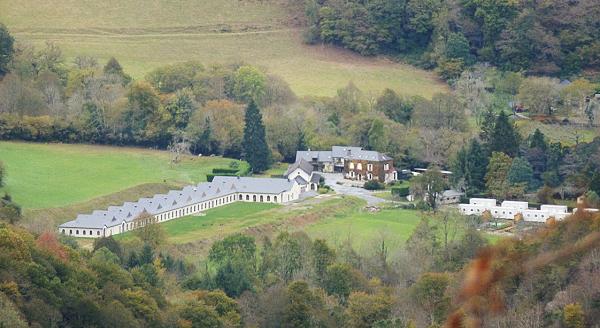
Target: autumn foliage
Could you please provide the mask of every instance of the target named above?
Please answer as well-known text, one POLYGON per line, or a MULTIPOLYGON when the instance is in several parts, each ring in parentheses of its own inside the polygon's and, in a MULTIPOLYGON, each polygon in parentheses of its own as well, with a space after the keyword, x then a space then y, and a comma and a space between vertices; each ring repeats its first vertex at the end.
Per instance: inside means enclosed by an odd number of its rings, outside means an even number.
POLYGON ((522 281, 533 274, 543 271, 553 265, 559 265, 579 258, 585 253, 600 247, 600 214, 586 212, 581 210, 562 222, 557 221, 534 234, 521 240, 506 240, 495 246, 484 249, 478 255, 463 271, 463 280, 461 289, 454 303, 454 310, 449 316, 446 322, 446 327, 482 327, 487 319, 503 314, 507 306, 506 298, 507 287, 516 281, 522 281))
POLYGON ((48 252, 53 255, 65 262, 68 260, 68 252, 62 244, 58 240, 55 234, 51 232, 44 232, 37 238, 36 243, 37 247, 48 252))

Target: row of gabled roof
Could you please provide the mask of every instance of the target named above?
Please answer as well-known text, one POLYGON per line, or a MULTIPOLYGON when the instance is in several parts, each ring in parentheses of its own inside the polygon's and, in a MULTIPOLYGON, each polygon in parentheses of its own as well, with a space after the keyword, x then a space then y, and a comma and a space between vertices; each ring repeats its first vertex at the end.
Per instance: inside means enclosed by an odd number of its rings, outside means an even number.
POLYGON ((194 185, 187 186, 180 190, 172 190, 165 194, 158 194, 150 198, 142 198, 135 202, 126 202, 120 206, 111 206, 106 210, 96 210, 89 214, 81 214, 74 220, 61 224, 58 228, 96 228, 111 227, 126 222, 130 222, 144 212, 153 215, 181 208, 240 192, 249 193, 277 194, 291 190, 294 182, 287 179, 265 178, 233 177, 217 176, 210 182, 205 182, 194 185))
POLYGON ((348 160, 352 160, 385 161, 392 160, 392 158, 382 153, 375 151, 365 150, 360 147, 346 146, 333 146, 331 151, 297 151, 296 158, 296 163, 303 159, 309 162, 315 161, 322 162, 332 162, 335 158, 339 158, 348 160))

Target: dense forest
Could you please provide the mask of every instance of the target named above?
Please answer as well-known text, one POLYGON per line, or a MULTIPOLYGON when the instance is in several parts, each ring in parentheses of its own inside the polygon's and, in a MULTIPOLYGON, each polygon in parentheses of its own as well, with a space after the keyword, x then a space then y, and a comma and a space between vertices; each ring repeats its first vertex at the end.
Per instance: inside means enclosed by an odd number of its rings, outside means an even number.
POLYGON ((464 69, 478 62, 489 63, 506 71, 523 71, 529 74, 559 76, 564 78, 586 72, 597 77, 600 61, 600 42, 597 37, 600 33, 600 9, 595 0, 562 1, 466 0, 443 1, 437 0, 377 0, 373 1, 353 0, 308 0, 305 7, 308 28, 305 33, 305 41, 309 43, 323 42, 337 44, 365 55, 387 54, 407 59, 424 67, 437 69, 443 77, 449 80, 455 80, 464 69))

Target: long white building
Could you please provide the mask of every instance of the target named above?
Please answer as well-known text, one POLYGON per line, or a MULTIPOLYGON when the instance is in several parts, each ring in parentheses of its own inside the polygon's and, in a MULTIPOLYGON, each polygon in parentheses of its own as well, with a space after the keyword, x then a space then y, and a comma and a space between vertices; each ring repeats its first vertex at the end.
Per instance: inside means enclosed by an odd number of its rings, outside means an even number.
POLYGON ((530 209, 528 202, 514 201, 503 201, 498 207, 496 199, 476 198, 471 198, 468 204, 459 204, 459 209, 462 214, 467 215, 481 215, 488 210, 490 215, 495 218, 508 219, 514 219, 516 215, 521 215, 525 221, 540 222, 545 222, 550 218, 561 220, 570 215, 567 206, 559 205, 541 205, 539 209, 530 209))
POLYGON ((151 198, 142 198, 135 202, 127 202, 120 206, 112 206, 105 210, 97 210, 89 214, 80 214, 73 220, 59 225, 58 229, 60 234, 77 237, 97 238, 120 234, 137 228, 147 224, 150 219, 157 223, 161 223, 189 215, 196 215, 213 208, 236 202, 285 203, 299 199, 302 192, 316 189, 315 179, 310 172, 306 179, 300 179, 296 176, 288 178, 261 178, 216 176, 212 182, 206 182, 188 186, 180 190, 172 190, 165 194, 158 194, 151 198))

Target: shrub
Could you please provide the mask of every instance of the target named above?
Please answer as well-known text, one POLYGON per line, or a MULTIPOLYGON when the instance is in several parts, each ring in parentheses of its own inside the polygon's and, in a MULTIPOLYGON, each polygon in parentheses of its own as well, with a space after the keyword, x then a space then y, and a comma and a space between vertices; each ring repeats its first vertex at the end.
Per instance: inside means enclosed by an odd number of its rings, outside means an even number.
POLYGON ((416 207, 415 208, 422 211, 427 211, 431 210, 431 206, 426 202, 422 200, 420 200, 416 205, 416 207))
POLYGON ((412 210, 416 209, 416 208, 415 204, 411 203, 407 203, 409 204, 402 204, 401 203, 400 208, 405 209, 412 210))
POLYGON ((385 188, 385 186, 383 184, 376 181, 370 180, 372 181, 368 181, 364 184, 364 188, 368 190, 380 190, 385 188))
POLYGON ((237 174, 225 173, 217 174, 211 173, 213 174, 208 173, 210 174, 207 174, 207 180, 208 182, 212 182, 215 176, 238 176, 237 174))
POLYGON ((213 168, 212 173, 216 175, 223 174, 233 174, 238 173, 239 169, 237 168, 213 168))
POLYGON ((409 187, 407 186, 403 187, 395 187, 391 188, 391 193, 393 196, 400 197, 405 197, 409 195, 409 187))

